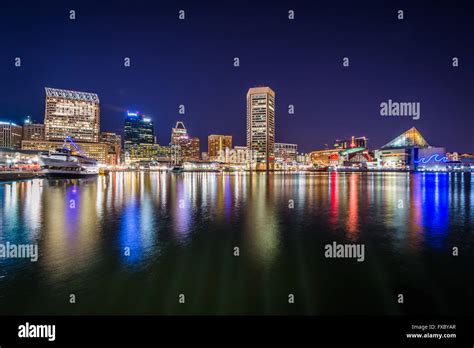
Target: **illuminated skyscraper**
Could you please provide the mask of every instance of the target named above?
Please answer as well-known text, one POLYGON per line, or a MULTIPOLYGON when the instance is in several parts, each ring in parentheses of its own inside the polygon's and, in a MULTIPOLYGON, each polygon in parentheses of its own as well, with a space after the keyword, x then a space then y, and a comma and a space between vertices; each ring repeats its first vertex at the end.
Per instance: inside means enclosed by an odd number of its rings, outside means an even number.
POLYGON ((274 160, 275 134, 275 92, 269 87, 257 87, 250 88, 247 94, 247 147, 250 151, 254 162, 252 165, 253 169, 262 170, 266 170, 273 169, 274 160))
POLYGON ((171 139, 171 143, 174 145, 178 145, 179 143, 179 139, 184 136, 187 136, 187 130, 185 127, 183 122, 182 121, 178 121, 176 124, 176 125, 173 129, 172 127, 171 139))
POLYGON ((125 119, 124 132, 124 146, 125 150, 129 150, 132 146, 145 145, 152 145, 155 143, 154 126, 153 122, 148 118, 141 114, 137 112, 128 112, 125 119))
POLYGON ((232 149, 232 136, 228 135, 208 135, 208 156, 210 160, 216 160, 225 153, 226 148, 232 149))
POLYGON ((46 140, 64 140, 68 134, 77 142, 98 142, 100 133, 100 114, 99 99, 97 94, 49 88, 45 88, 46 93, 45 118, 44 122, 45 126, 45 136, 46 140))
POLYGON ((178 146, 179 150, 179 156, 182 161, 189 161, 198 160, 200 156, 200 142, 199 138, 189 136, 183 122, 179 120, 176 124, 175 128, 172 128, 171 139, 171 144, 178 146))

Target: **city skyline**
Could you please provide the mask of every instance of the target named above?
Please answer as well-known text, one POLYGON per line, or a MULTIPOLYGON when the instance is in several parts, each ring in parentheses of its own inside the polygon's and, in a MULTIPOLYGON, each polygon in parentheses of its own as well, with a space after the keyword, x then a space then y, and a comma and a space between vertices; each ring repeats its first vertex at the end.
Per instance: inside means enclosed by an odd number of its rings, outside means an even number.
MULTIPOLYGON (((45 86, 45 111, 44 124, 39 123, 27 116, 18 139, 24 138, 19 147, 23 150, 49 150, 59 147, 62 140, 75 138, 80 141, 85 154, 110 165, 143 161, 147 162, 171 160, 174 150, 167 145, 177 146, 180 160, 187 161, 215 161, 228 164, 239 158, 234 164, 238 166, 245 162, 254 170, 288 169, 297 163, 305 165, 311 162, 318 168, 355 166, 369 168, 405 168, 427 170, 431 167, 438 169, 437 162, 459 161, 458 151, 448 152, 444 146, 431 146, 414 126, 380 148, 372 148, 371 153, 365 136, 343 140, 335 139, 332 148, 327 144, 321 149, 315 149, 306 154, 297 151, 298 143, 279 143, 275 141, 275 92, 270 86, 249 88, 247 94, 247 147, 238 146, 232 147, 232 135, 225 136, 212 134, 208 135, 208 152, 200 151, 200 141, 199 137, 189 135, 183 121, 177 121, 176 126, 171 129, 171 143, 160 145, 155 136, 154 121, 138 111, 133 112, 127 111, 124 120, 124 127, 118 134, 100 128, 100 102, 97 94, 89 92, 49 88, 45 86), (235 154, 241 154, 242 148, 247 148, 244 162, 235 154), (123 144, 125 157, 121 157, 123 144), (431 162, 427 168, 425 160, 431 162)), ((10 122, 0 122, 3 130, 3 147, 13 143, 13 135, 14 129, 22 127, 10 122)), ((451 166, 449 163, 445 169, 450 170, 451 166)))
POLYGON ((397 20, 397 7, 386 8, 373 4, 369 16, 350 3, 336 9, 303 2, 296 5, 278 3, 273 6, 255 5, 255 14, 264 9, 266 26, 261 27, 258 16, 246 13, 248 4, 235 5, 230 12, 205 4, 184 3, 180 5, 186 10, 186 20, 178 20, 179 7, 138 3, 128 10, 121 12, 126 3, 120 3, 115 11, 109 12, 106 5, 86 2, 76 8, 77 16, 73 22, 68 19, 69 3, 52 1, 43 7, 48 14, 39 17, 35 6, 23 9, 13 3, 7 4, 2 14, 1 28, 16 31, 18 40, 5 37, 6 54, 0 57, 0 65, 7 83, 0 87, 1 103, 1 118, 19 123, 27 115, 40 120, 43 112, 42 96, 39 90, 46 86, 95 92, 101 97, 102 129, 118 132, 126 110, 139 110, 154 120, 158 142, 169 137, 169 130, 177 120, 183 120, 198 138, 205 139, 211 133, 233 135, 235 144, 245 145, 245 93, 248 87, 266 85, 276 90, 276 142, 297 143, 303 153, 332 144, 335 139, 361 135, 368 137, 371 147, 381 147, 387 139, 415 125, 431 141, 444 143, 448 151, 473 152, 470 99, 472 95, 472 70, 468 68, 474 56, 472 46, 466 44, 472 34, 467 15, 455 8, 447 9, 437 5, 423 7, 421 3, 404 5, 405 20, 397 20), (421 117, 417 120, 407 117, 382 117, 378 106, 387 99, 421 103, 421 117), (53 52, 47 48, 66 38, 75 40, 67 51, 53 52), (252 36, 257 25, 261 35, 269 38, 262 47, 245 39, 252 36), (32 25, 27 27, 11 21, 20 12, 32 25), (435 25, 439 19, 444 22, 443 31, 434 33, 425 29, 435 25), (232 34, 243 15, 250 25, 239 27, 239 38, 232 34), (176 33, 174 41, 161 34, 163 25, 176 33), (29 28, 34 28, 50 34, 37 38, 29 28), (288 11, 293 6, 296 19, 288 21, 288 11), (117 33, 104 29, 119 22, 117 33), (453 68, 452 57, 459 57, 459 66, 453 68), (130 57, 130 67, 123 67, 124 57, 130 57), (15 57, 21 58, 21 67, 15 67, 15 57), (343 67, 343 57, 349 58, 349 67, 343 67), (225 107, 221 110, 215 109, 214 100, 225 107), (185 114, 179 114, 180 105, 185 105, 185 114), (53 28, 60 24, 63 29, 58 33, 53 28), (288 112, 290 104, 294 106, 294 115, 288 112), (123 17, 126 12, 141 15, 123 17), (234 66, 235 57, 239 58, 239 67, 234 66))

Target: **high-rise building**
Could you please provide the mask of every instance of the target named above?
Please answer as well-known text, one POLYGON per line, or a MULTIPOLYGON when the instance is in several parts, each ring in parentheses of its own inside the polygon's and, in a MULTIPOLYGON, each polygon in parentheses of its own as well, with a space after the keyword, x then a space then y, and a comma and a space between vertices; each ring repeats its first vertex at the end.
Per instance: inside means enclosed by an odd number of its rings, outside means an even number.
POLYGON ((21 148, 22 134, 22 126, 16 124, 11 122, 0 122, 0 147, 17 148, 21 148))
POLYGON ((49 88, 45 88, 46 94, 45 119, 44 121, 45 127, 45 139, 52 141, 65 139, 67 135, 71 136, 76 142, 98 142, 100 133, 100 114, 99 99, 97 94, 49 88))
POLYGON ((224 154, 226 149, 232 149, 232 136, 228 135, 208 135, 208 157, 211 161, 216 160, 224 154))
POLYGON ((248 89, 247 98, 247 147, 250 151, 253 160, 252 169, 263 170, 273 169, 274 161, 275 157, 274 153, 275 147, 275 92, 269 87, 257 87, 248 89))
POLYGON ((150 119, 143 115, 137 112, 128 112, 125 118, 124 133, 124 147, 127 152, 132 146, 143 145, 152 145, 155 143, 154 124, 150 119))
POLYGON ((179 139, 185 136, 187 136, 187 130, 185 127, 183 122, 182 121, 178 121, 176 124, 176 125, 173 129, 172 127, 171 140, 171 144, 176 145, 178 145, 179 141, 179 139))
POLYGON ((171 139, 171 144, 177 146, 179 150, 179 156, 182 161, 190 161, 199 160, 200 156, 200 142, 199 138, 189 136, 183 122, 181 121, 177 121, 176 126, 172 128, 171 139))
POLYGON ((106 143, 108 146, 107 163, 111 165, 116 165, 120 164, 121 152, 121 136, 115 133, 111 132, 101 132, 100 141, 102 143, 106 143))
POLYGON ((24 122, 23 129, 23 140, 44 140, 45 138, 45 125, 34 121, 28 115, 24 122))

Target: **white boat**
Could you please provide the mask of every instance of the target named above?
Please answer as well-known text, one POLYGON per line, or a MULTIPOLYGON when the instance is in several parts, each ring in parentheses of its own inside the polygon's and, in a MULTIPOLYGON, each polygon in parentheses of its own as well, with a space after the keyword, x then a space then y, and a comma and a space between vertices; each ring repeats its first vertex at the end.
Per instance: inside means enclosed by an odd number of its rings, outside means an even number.
POLYGON ((96 160, 77 154, 72 154, 69 149, 58 149, 54 152, 42 153, 39 159, 43 173, 48 177, 77 178, 84 178, 100 174, 99 173, 99 168, 96 160))
POLYGON ((74 153, 66 147, 60 148, 53 152, 49 151, 41 154, 39 160, 42 170, 46 177, 53 178, 85 178, 95 176, 99 174, 99 169, 97 161, 91 158, 89 158, 80 153, 79 149, 70 138, 67 138, 76 149, 78 153, 74 153))

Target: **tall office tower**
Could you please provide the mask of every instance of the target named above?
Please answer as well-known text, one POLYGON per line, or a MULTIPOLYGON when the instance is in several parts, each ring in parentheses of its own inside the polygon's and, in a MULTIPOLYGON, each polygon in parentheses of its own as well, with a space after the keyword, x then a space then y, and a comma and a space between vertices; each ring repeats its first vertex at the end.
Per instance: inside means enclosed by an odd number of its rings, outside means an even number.
POLYGON ((211 160, 216 160, 223 156, 225 153, 226 148, 232 149, 232 136, 228 135, 208 135, 208 158, 211 160))
POLYGON ((97 94, 49 88, 45 88, 46 94, 45 121, 44 119, 45 129, 45 136, 46 140, 64 140, 68 134, 77 142, 98 142, 100 134, 100 114, 99 99, 97 94))
POLYGON ((185 127, 183 122, 182 121, 178 121, 176 124, 175 128, 172 128, 171 139, 171 144, 176 145, 178 145, 179 141, 179 139, 185 136, 187 136, 187 130, 185 127))
POLYGON ((179 156, 181 160, 185 161, 189 161, 198 160, 200 157, 200 142, 199 138, 188 135, 187 130, 184 125, 183 121, 177 121, 176 126, 172 128, 171 137, 171 144, 179 146, 179 156))
POLYGON ((11 122, 0 122, 0 147, 13 148, 18 149, 21 147, 22 137, 22 128, 23 127, 11 122))
POLYGON ((44 124, 41 124, 34 121, 29 117, 28 115, 24 122, 23 129, 23 140, 44 140, 45 136, 45 129, 44 124))
POLYGON ((275 92, 269 87, 256 87, 248 89, 247 98, 247 148, 250 150, 252 158, 252 169, 263 170, 268 170, 273 169, 274 165, 275 129, 275 92))
POLYGON ((131 147, 141 145, 152 145, 155 143, 154 126, 153 122, 148 118, 141 114, 137 112, 128 112, 125 118, 124 131, 124 147, 127 152, 131 147))

